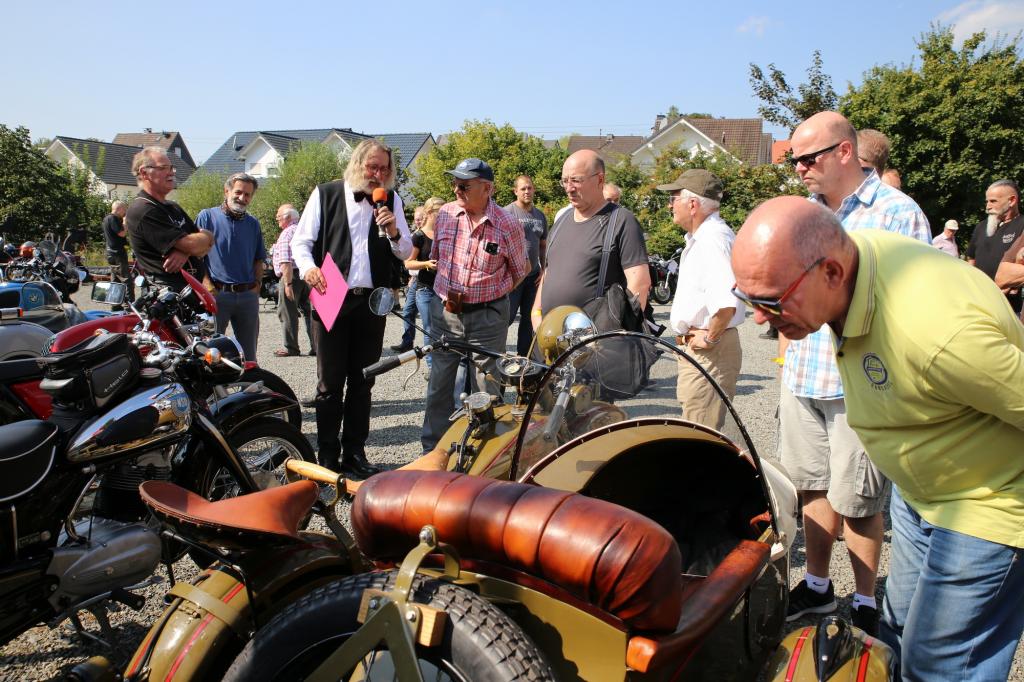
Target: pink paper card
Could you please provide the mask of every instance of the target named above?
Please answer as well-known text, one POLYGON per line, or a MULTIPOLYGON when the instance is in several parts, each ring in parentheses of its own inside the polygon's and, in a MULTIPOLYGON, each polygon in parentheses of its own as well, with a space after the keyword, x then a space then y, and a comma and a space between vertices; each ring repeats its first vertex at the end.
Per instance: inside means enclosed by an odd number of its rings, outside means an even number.
POLYGON ((349 287, 344 277, 338 268, 333 258, 328 254, 320 268, 326 282, 325 293, 321 294, 315 289, 311 289, 310 298, 311 302, 328 332, 332 329, 348 292, 349 287))

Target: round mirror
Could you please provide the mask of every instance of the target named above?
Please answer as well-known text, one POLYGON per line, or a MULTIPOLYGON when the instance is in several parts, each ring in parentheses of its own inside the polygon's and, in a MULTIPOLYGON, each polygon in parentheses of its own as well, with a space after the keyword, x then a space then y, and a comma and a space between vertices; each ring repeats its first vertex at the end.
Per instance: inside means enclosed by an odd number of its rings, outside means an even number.
POLYGON ((395 302, 395 298, 391 289, 384 287, 374 289, 370 296, 368 304, 372 312, 376 315, 381 316, 385 316, 393 309, 395 302))

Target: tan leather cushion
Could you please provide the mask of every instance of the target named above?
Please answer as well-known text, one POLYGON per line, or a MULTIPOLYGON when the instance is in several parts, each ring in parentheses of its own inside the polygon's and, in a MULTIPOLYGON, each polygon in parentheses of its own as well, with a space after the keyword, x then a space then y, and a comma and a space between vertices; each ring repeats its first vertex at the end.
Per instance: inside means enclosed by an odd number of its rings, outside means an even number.
POLYGON ((629 627, 644 630, 674 630, 680 617, 681 589, 681 557, 675 541, 661 526, 638 514, 614 504, 562 491, 447 472, 394 471, 371 477, 361 487, 353 504, 352 519, 358 546, 371 559, 399 560, 416 544, 418 531, 427 523, 436 527, 441 541, 450 544, 468 558, 498 562, 542 578, 623 620, 629 627))

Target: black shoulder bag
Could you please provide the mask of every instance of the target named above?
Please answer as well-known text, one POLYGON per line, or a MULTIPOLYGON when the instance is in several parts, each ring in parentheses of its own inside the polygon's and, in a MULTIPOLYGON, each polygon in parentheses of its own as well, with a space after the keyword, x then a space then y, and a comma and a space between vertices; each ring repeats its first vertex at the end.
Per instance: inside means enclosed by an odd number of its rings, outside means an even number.
POLYGON ((628 292, 621 283, 614 283, 605 290, 605 285, 614 231, 614 222, 618 212, 617 206, 607 217, 607 222, 603 221, 605 230, 598 280, 594 297, 588 300, 582 307, 601 332, 623 329, 628 331, 643 332, 643 315, 636 297, 628 292))

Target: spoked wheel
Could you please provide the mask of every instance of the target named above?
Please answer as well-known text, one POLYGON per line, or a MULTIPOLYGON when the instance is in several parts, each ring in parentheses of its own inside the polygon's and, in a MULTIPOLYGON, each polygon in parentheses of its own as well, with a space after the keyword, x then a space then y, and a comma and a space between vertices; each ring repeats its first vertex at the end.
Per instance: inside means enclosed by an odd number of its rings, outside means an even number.
MULTIPOLYGON (((315 453, 304 435, 289 424, 274 418, 261 418, 247 425, 230 436, 229 443, 246 465, 259 487, 263 489, 283 484, 285 480, 284 462, 290 457, 315 463, 315 453)), ((237 496, 240 491, 237 483, 228 469, 212 461, 201 484, 204 497, 213 500, 237 496)))
POLYGON ((662 280, 657 283, 652 292, 653 297, 658 304, 667 304, 671 299, 672 293, 666 280, 662 280))
MULTIPOLYGON (((415 601, 445 611, 447 615, 443 640, 435 647, 416 647, 416 657, 423 679, 459 682, 492 682, 516 680, 555 680, 554 675, 536 646, 508 616, 475 594, 446 582, 419 577, 414 581, 413 596, 415 601)), ((357 575, 320 587, 288 607, 257 632, 233 663, 223 679, 231 681, 288 681, 305 679, 335 652, 360 626, 357 615, 364 589, 390 590, 393 586, 396 572, 357 575)), ((331 671, 332 678, 354 681, 397 680, 391 653, 383 648, 368 653, 354 670, 331 671)))

